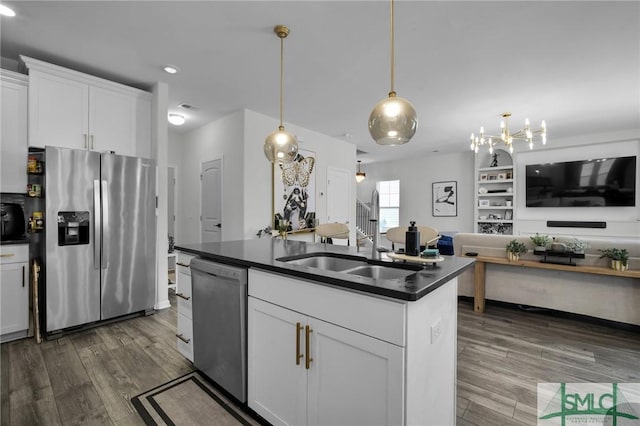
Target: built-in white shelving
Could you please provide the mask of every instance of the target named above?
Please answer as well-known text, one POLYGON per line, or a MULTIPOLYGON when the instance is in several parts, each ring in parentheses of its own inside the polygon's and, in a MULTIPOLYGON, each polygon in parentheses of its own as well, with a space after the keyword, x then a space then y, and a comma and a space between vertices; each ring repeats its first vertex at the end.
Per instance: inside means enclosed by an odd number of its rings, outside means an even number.
POLYGON ((497 149, 491 155, 487 150, 476 155, 475 168, 475 213, 474 222, 475 232, 481 233, 514 234, 515 194, 515 172, 513 158, 507 150, 497 149), (491 166, 496 161, 497 165, 491 166))

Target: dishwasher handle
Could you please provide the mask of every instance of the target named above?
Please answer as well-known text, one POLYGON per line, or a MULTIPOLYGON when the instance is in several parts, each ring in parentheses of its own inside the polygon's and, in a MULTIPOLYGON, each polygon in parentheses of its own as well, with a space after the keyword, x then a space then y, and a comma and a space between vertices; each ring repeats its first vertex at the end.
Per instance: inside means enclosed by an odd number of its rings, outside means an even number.
POLYGON ((241 284, 247 282, 247 269, 242 267, 231 266, 197 258, 192 259, 190 264, 192 273, 199 273, 209 275, 217 278, 226 279, 239 282, 241 284))

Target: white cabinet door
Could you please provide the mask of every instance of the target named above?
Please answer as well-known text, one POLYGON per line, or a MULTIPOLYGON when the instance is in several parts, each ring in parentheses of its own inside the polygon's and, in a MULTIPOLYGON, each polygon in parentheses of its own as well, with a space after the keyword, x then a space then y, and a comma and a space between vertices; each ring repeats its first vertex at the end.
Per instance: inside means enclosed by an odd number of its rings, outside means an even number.
POLYGON ((1 122, 0 126, 1 132, 0 140, 1 150, 0 179, 1 187, 0 192, 25 193, 27 184, 26 163, 28 147, 27 134, 27 102, 28 90, 26 77, 17 76, 13 73, 3 71, 0 75, 1 87, 0 97, 1 103, 1 122))
POLYGON ((312 363, 308 373, 308 425, 367 425, 403 425, 403 389, 404 348, 316 319, 310 317, 309 324, 312 330, 310 334, 312 363))
POLYGON ((307 369, 305 369, 304 332, 299 328, 305 326, 306 316, 249 296, 248 312, 248 406, 274 425, 294 425, 298 426, 306 424, 307 369), (303 357, 297 358, 299 352, 303 357))
POLYGON ((28 259, 28 245, 2 245, 0 249, 0 325, 1 342, 26 337, 29 326, 29 282, 28 259))
POLYGON ((135 155, 136 128, 135 124, 136 110, 136 100, 133 96, 102 88, 91 86, 89 93, 89 148, 100 152, 113 151, 120 155, 135 155))
POLYGON ((42 148, 47 145, 79 149, 84 149, 88 148, 89 127, 89 112, 88 107, 89 85, 85 83, 57 76, 30 70, 29 102, 29 145, 42 148))
POLYGON ((248 357, 248 406, 273 424, 279 425, 398 425, 403 423, 404 415, 404 352, 403 348, 255 298, 249 296, 248 357))
POLYGON ((2 335, 28 329, 29 325, 28 316, 28 264, 26 263, 13 263, 0 266, 0 297, 2 301, 2 310, 0 318, 0 323, 1 327, 0 332, 2 335))
POLYGON ((20 56, 29 70, 29 146, 39 147, 49 145, 77 149, 88 149, 100 152, 113 151, 121 155, 149 157, 151 138, 151 96, 148 92, 23 56, 20 56))

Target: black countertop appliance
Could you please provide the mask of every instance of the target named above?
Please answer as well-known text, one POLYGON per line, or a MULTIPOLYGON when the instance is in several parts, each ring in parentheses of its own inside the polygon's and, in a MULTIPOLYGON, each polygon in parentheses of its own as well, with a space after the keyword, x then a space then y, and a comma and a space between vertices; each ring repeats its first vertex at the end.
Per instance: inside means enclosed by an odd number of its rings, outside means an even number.
POLYGON ((25 239, 25 220, 23 208, 20 204, 14 203, 3 203, 0 204, 0 233, 2 241, 19 240, 25 239))

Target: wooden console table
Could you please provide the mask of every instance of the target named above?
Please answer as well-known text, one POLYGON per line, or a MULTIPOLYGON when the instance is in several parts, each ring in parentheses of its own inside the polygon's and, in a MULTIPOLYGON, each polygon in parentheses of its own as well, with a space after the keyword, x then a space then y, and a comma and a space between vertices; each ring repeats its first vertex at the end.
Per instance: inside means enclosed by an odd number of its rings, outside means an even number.
POLYGON ((474 282, 474 311, 477 313, 483 313, 485 309, 485 289, 486 285, 485 280, 487 263, 552 270, 594 274, 622 277, 626 277, 640 279, 640 271, 635 270, 617 271, 609 268, 593 266, 576 266, 548 263, 542 263, 539 261, 526 260, 510 261, 506 258, 491 257, 485 256, 476 256, 474 282))

